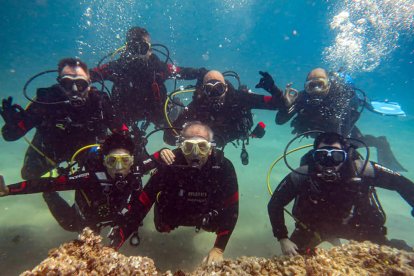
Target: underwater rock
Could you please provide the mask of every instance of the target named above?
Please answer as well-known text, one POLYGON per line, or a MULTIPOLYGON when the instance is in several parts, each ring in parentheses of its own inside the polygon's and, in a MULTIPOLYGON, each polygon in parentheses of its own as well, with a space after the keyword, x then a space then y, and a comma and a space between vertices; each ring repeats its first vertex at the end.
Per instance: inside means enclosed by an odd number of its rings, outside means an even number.
POLYGON ((179 276, 192 275, 327 275, 414 275, 414 254, 384 246, 375 245, 369 242, 360 243, 354 242, 327 250, 318 249, 315 254, 307 256, 277 257, 270 259, 255 257, 241 257, 234 260, 225 260, 218 264, 199 266, 192 274, 180 270, 174 273, 169 271, 162 273, 157 270, 152 259, 138 256, 127 257, 101 244, 102 238, 96 235, 89 229, 85 229, 78 240, 67 243, 49 252, 49 257, 31 271, 26 271, 21 275, 175 275, 179 276))
POLYGON ((89 228, 85 228, 82 234, 79 235, 79 239, 62 245, 59 248, 50 250, 48 258, 43 261, 31 271, 27 271, 21 274, 26 276, 31 275, 157 275, 157 271, 154 264, 153 260, 149 258, 137 256, 127 257, 117 252, 111 248, 103 246, 101 243, 102 239, 99 235, 95 235, 89 228))
POLYGON ((191 275, 414 275, 414 253, 410 253, 385 246, 381 246, 368 242, 360 243, 351 241, 350 243, 327 250, 319 249, 312 256, 276 257, 271 259, 252 257, 242 257, 235 260, 225 260, 221 264, 204 267, 200 267, 191 275))

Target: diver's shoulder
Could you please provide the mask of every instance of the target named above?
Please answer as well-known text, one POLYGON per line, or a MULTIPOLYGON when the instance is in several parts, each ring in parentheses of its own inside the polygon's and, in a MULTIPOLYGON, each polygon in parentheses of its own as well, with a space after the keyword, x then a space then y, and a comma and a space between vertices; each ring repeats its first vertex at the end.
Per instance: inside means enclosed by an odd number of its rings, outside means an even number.
POLYGON ((294 183, 298 183, 301 182, 307 178, 308 178, 309 171, 309 167, 307 164, 296 169, 289 174, 291 179, 294 183))

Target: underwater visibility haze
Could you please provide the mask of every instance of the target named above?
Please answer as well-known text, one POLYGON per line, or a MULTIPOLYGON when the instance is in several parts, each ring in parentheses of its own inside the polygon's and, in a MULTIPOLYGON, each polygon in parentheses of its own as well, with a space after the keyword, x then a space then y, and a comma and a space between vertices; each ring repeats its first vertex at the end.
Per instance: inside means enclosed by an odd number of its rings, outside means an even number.
MULTIPOLYGON (((331 71, 342 70, 352 77, 355 86, 363 90, 370 99, 398 102, 407 116, 382 116, 365 110, 357 124, 363 133, 379 136, 386 136, 397 159, 408 170, 402 175, 414 181, 413 154, 414 112, 414 0, 300 0, 292 1, 238 0, 179 1, 109 0, 76 1, 62 0, 0 0, 0 98, 13 97, 15 102, 23 106, 28 104, 21 91, 28 79, 39 72, 56 68, 58 61, 65 57, 78 57, 94 68, 101 58, 124 45, 126 31, 133 26, 142 26, 150 32, 153 42, 167 46, 172 60, 179 66, 214 69, 221 71, 233 70, 239 74, 241 82, 257 93, 267 95, 264 90, 254 88, 260 78, 259 71, 268 71, 281 89, 290 81, 295 89, 302 90, 308 72, 315 67, 323 67, 331 71)), ((224 254, 226 259, 245 255, 250 256, 270 257, 281 253, 279 244, 273 235, 266 207, 270 199, 266 185, 266 177, 270 164, 282 154, 287 143, 294 137, 289 124, 275 125, 275 111, 254 110, 254 123, 262 121, 266 124, 266 135, 261 139, 251 139, 248 147, 250 163, 245 167, 240 160, 240 146, 226 145, 225 154, 234 164, 239 182, 240 206, 238 222, 224 254)), ((0 198, 0 275, 15 275, 33 267, 46 257, 49 249, 75 238, 78 234, 65 231, 54 220, 40 194, 0 198)), ((214 241, 214 235, 206 232, 195 233, 194 228, 182 227, 168 234, 158 233, 155 229, 151 212, 140 231, 141 243, 137 248, 126 243, 119 251, 127 255, 138 255, 152 257, 161 270, 182 268, 190 271, 199 264, 214 241)), ((414 246, 414 219, 411 215, 411 208, 396 192, 378 189, 378 194, 387 217, 388 238, 405 239, 410 246, 414 246)), ((9 184, 21 181, 20 172, 27 145, 23 139, 13 142, 7 142, 0 138, 0 173, 9 184)), ((28 92, 33 97, 36 88, 51 86, 55 81, 55 74, 46 74, 29 83, 28 92)), ((291 171, 280 161, 271 173, 272 190, 291 171)), ((152 136, 148 143, 149 152, 165 147, 160 134, 152 136)), ((291 155, 289 159, 293 166, 298 166, 301 155, 305 154, 306 150, 291 155)), ((66 200, 73 203, 73 192, 62 192, 66 200)), ((294 227, 293 219, 287 218, 290 234, 294 227)), ((167 85, 170 93, 174 87, 174 81, 168 80, 167 85)), ((195 84, 190 81, 178 81, 178 85, 195 84)), ((191 96, 182 96, 183 102, 188 103, 191 96)), ((376 154, 374 149, 370 157, 376 162, 376 154)), ((26 135, 31 140, 33 130, 26 135)), ((301 145, 311 142, 305 139, 301 145)))

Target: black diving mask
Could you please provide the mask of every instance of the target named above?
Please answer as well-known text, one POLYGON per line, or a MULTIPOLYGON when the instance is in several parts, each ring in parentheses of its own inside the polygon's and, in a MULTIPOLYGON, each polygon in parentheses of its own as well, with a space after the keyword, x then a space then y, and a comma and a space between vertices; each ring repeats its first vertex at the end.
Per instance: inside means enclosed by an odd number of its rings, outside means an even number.
POLYGON ((127 45, 128 52, 129 52, 133 55, 145 56, 150 50, 151 48, 151 44, 145 41, 135 41, 133 42, 129 42, 127 45))
POLYGON ((77 93, 82 93, 86 91, 89 87, 90 85, 90 81, 88 81, 85 77, 81 76, 73 75, 64 75, 59 77, 58 76, 57 82, 67 91, 69 91, 77 93))
POLYGON ((207 83, 203 84, 203 85, 202 89, 206 96, 210 98, 217 98, 221 97, 226 93, 227 89, 227 85, 224 83, 218 80, 209 80, 207 83))

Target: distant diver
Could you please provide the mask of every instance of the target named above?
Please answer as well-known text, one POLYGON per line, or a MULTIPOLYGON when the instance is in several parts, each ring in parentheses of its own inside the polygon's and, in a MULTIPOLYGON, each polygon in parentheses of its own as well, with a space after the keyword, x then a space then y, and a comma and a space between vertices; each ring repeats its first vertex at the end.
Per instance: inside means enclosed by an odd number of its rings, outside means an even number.
POLYGON ((137 27, 130 28, 126 35, 126 44, 115 52, 109 55, 113 57, 117 52, 121 53, 119 58, 102 65, 100 64, 91 70, 91 76, 92 82, 102 82, 106 80, 113 82, 111 97, 116 111, 121 115, 122 121, 131 126, 142 120, 146 124, 152 123, 159 127, 165 126, 163 106, 167 96, 167 90, 165 85, 165 81, 170 78, 179 79, 196 79, 202 77, 207 70, 203 68, 195 69, 197 68, 178 67, 173 64, 167 48, 163 45, 159 44, 151 44, 151 38, 149 33, 145 28, 137 27), (167 51, 165 61, 161 61, 154 51, 164 53, 156 48, 158 45, 167 51))

